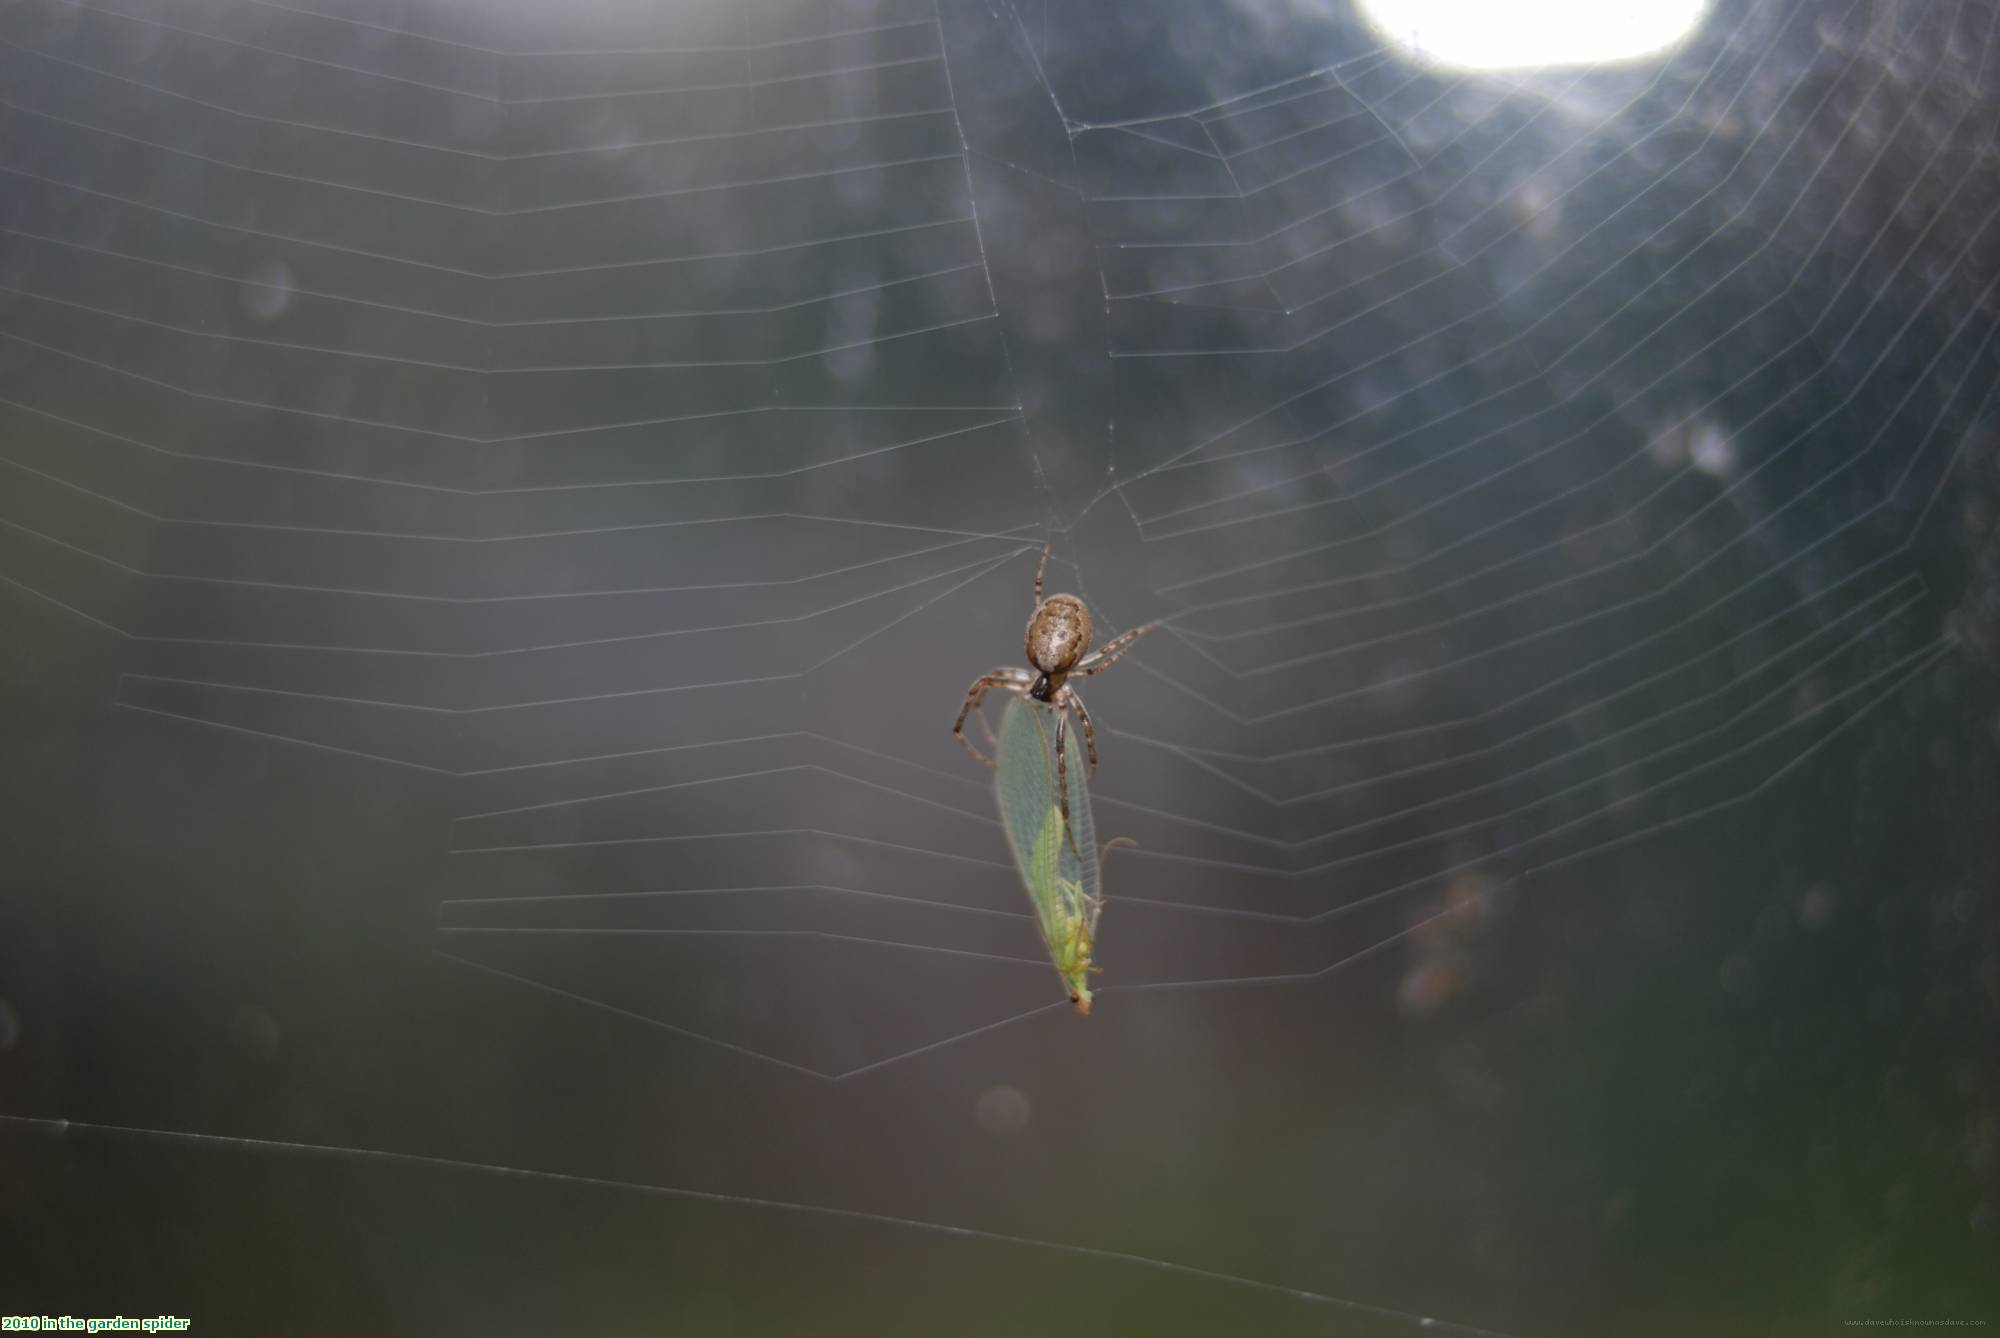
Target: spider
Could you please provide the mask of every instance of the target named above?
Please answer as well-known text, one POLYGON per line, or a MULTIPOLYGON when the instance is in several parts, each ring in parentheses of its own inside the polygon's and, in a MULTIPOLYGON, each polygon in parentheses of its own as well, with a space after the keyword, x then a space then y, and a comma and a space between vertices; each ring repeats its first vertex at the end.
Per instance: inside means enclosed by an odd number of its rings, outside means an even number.
POLYGON ((1068 712, 1074 708, 1084 735, 1090 772, 1097 767, 1093 722, 1080 696, 1067 680, 1095 675, 1122 656, 1133 641, 1156 625, 1150 623, 1125 632, 1094 653, 1089 653, 1092 625, 1088 609, 1078 596, 1058 593, 1043 599, 1042 590, 1051 545, 1044 545, 1034 584, 1035 609, 1026 627, 1025 648, 1030 668, 1001 667, 973 681, 953 727, 953 735, 972 756, 991 768, 995 762, 978 751, 964 733, 967 716, 979 708, 987 691, 997 688, 1016 693, 1057 708, 1054 748, 1062 816, 1066 827, 1069 820, 1065 741, 1068 712))

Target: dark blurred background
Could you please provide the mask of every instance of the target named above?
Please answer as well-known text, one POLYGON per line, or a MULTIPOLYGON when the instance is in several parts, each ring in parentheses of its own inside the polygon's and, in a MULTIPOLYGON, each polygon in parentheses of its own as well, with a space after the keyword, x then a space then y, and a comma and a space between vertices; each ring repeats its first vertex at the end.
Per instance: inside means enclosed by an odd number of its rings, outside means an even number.
POLYGON ((1590 27, 1519 5, 1484 71, 1397 44, 1415 23, 1330 0, 527 3, 17 0, 0 22, 0 1312, 188 1317, 196 1334, 1260 1334, 1761 1335, 1999 1317, 2000 1081, 1992 1044, 2000 1014, 2000 463, 1995 444, 2000 18, 1985 3, 1715 3, 1677 47, 1605 63, 1534 68, 1536 42, 1590 27), (947 736, 966 684, 1018 658, 1036 552, 1048 539, 1053 585, 1089 599, 1101 632, 1164 623, 1086 691, 1098 723, 1097 828, 1139 842, 1108 860, 1096 1013, 1069 1013, 1006 855, 985 774, 947 736))

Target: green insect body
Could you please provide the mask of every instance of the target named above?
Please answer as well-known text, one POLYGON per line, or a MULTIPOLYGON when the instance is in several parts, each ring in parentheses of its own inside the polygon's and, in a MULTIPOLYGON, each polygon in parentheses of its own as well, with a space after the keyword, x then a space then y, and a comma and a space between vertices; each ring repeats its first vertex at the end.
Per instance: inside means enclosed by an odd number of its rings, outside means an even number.
POLYGON ((1001 725, 996 758, 996 790, 1002 821, 1052 962, 1078 1012, 1088 1013, 1092 998, 1087 978, 1097 969, 1092 963, 1095 935, 1103 904, 1099 891, 1099 860, 1083 767, 1073 756, 1067 769, 1070 821, 1065 824, 1058 797, 1054 749, 1055 711, 1044 704, 1020 697, 1009 703, 1001 725))

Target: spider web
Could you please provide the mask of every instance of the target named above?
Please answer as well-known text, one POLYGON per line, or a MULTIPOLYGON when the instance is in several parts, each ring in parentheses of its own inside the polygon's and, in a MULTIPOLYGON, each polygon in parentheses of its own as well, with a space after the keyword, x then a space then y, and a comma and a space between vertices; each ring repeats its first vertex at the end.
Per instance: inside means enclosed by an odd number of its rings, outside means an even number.
POLYGON ((1473 1329, 1549 1322, 1340 1230, 1337 1262, 1279 1245, 1247 1208, 1205 1232, 1154 1235, 1126 1212, 1074 1215, 1125 1100, 1088 1095, 1271 1025, 1308 1035, 1351 977, 1425 1018, 1503 973, 1501 926, 1534 887, 1578 869, 1611 882, 1722 821, 1773 804, 1953 658, 1949 597, 1921 556, 1950 484, 1991 420, 1994 369, 1993 13, 1978 4, 1726 6, 1664 62, 1495 80, 1409 66, 1337 12, 1201 8, 1165 34, 1120 6, 781 3, 503 18, 466 9, 28 2, 2 10, 0 570, 21 621, 58 611, 107 667, 109 727, 170 759, 348 791, 377 824, 424 820, 404 844, 274 791, 266 815, 203 813, 196 828, 225 844, 234 821, 293 823, 302 861, 376 844, 375 889, 329 889, 384 953, 414 953, 434 1010, 383 1023, 481 1047, 430 1080, 549 1071, 614 1103, 627 1071, 777 1126, 780 1150, 714 1170, 690 1136, 659 1159, 628 1115, 565 1119, 565 1141, 460 1130, 443 1114, 372 1140, 186 1119, 106 1098, 96 1125, 360 1160, 402 1158, 853 1218, 1252 1286, 1280 1323, 1404 1333, 1436 1309, 1473 1329), (1014 658, 1043 538, 1108 635, 1152 618, 1162 627, 1086 690, 1099 721, 1098 824, 1139 843, 1108 868, 1101 1016, 1075 1029, 1005 854, 989 788, 944 732, 962 683, 1014 658), (1069 1140, 1015 1191, 952 1136, 926 1155, 979 1190, 884 1177, 880 1139, 923 1139, 925 1096, 1042 1073, 1037 1119, 1069 1140), (862 1143, 852 1168, 809 1135, 820 1126, 862 1143), (1052 1234, 1033 1194, 1078 1225, 1052 1234))

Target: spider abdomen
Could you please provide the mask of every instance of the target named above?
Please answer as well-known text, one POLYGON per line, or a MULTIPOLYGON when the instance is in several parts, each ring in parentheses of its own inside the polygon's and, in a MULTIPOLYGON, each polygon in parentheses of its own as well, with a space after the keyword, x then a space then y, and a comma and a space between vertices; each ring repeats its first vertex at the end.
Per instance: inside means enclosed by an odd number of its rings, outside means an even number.
POLYGON ((1082 600, 1073 595, 1057 594, 1049 597, 1037 607, 1027 626, 1024 646, 1030 664, 1042 674, 1056 680, 1071 669, 1088 653, 1092 631, 1089 613, 1082 600))

